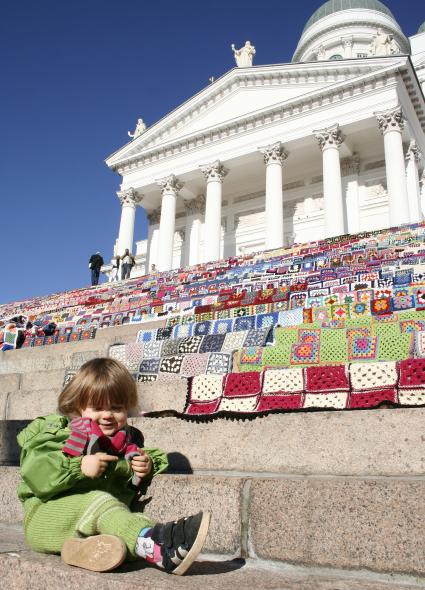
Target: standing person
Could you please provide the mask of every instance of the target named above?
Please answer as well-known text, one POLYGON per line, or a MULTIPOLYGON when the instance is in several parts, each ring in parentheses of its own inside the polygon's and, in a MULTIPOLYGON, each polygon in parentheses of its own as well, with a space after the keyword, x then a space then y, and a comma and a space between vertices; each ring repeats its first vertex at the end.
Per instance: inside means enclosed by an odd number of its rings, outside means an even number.
POLYGON ((30 547, 35 551, 46 553, 61 553, 62 559, 67 564, 94 571, 109 571, 116 568, 127 558, 131 560, 141 559, 169 573, 181 575, 187 571, 202 549, 208 530, 210 515, 204 512, 164 524, 156 523, 143 513, 131 511, 129 507, 136 497, 144 493, 152 478, 167 469, 168 463, 165 453, 159 449, 143 448, 143 434, 137 429, 127 424, 128 413, 138 405, 136 383, 123 365, 111 358, 97 358, 85 363, 75 377, 64 388, 58 399, 59 410, 64 415, 51 415, 35 419, 17 436, 21 448, 21 469, 22 481, 18 489, 18 496, 23 504, 25 537, 30 547))
POLYGON ((118 281, 119 279, 119 275, 120 257, 117 255, 113 260, 111 273, 109 278, 109 282, 118 281))
POLYGON ((130 278, 130 276, 131 270, 135 263, 135 261, 134 257, 129 251, 129 249, 126 249, 123 256, 121 258, 121 279, 124 280, 130 278))
POLYGON ((104 261, 99 251, 95 254, 90 257, 89 264, 89 269, 91 269, 91 282, 92 286, 98 285, 99 281, 100 270, 104 263, 104 261))

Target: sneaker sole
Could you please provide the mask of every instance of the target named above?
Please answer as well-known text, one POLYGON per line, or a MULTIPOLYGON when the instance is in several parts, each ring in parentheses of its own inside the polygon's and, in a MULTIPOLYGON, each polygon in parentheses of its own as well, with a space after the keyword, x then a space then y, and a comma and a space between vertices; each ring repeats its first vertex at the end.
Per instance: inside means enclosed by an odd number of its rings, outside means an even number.
POLYGON ((124 542, 118 537, 106 534, 102 534, 86 538, 87 539, 72 538, 66 539, 63 545, 61 553, 61 558, 66 564, 97 572, 111 571, 121 565, 125 559, 127 552, 124 542))
POLYGON ((210 521, 210 513, 206 512, 203 515, 196 539, 190 550, 187 555, 184 559, 171 573, 174 575, 183 575, 189 568, 195 560, 201 551, 205 542, 206 537, 208 532, 210 521))

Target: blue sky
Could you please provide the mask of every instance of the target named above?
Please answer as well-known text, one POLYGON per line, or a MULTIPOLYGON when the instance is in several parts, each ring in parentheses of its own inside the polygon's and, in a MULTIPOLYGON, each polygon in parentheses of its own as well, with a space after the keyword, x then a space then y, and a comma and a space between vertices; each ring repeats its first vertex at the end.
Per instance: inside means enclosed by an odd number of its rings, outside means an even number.
MULTIPOLYGON (((138 116, 150 125, 208 84, 211 74, 217 77, 235 66, 230 43, 240 47, 248 38, 257 48, 256 65, 290 61, 305 22, 321 3, 317 0, 302 0, 294 3, 283 0, 253 1, 218 0, 214 2, 158 0, 152 3, 142 0, 3 0, 0 21, 0 44, 2 67, 0 103, 1 156, 0 165, 0 215, 4 248, 0 303, 80 287, 89 284, 88 257, 98 249, 109 259, 118 233, 120 206, 115 194, 121 179, 104 165, 104 159, 128 140, 127 131, 133 130, 138 116)), ((406 35, 413 35, 425 18, 424 0, 386 0, 386 4, 393 12, 406 35)), ((146 219, 138 208, 135 239, 146 238, 146 219)))

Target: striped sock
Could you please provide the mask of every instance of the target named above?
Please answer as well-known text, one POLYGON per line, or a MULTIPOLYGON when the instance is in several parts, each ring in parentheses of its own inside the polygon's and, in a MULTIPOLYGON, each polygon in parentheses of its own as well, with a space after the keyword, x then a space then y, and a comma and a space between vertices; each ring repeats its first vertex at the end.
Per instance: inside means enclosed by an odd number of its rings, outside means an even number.
POLYGON ((140 557, 144 559, 150 563, 153 563, 158 566, 162 568, 162 561, 161 546, 155 542, 152 538, 152 532, 153 528, 147 527, 141 530, 139 534, 136 542, 135 553, 140 557))

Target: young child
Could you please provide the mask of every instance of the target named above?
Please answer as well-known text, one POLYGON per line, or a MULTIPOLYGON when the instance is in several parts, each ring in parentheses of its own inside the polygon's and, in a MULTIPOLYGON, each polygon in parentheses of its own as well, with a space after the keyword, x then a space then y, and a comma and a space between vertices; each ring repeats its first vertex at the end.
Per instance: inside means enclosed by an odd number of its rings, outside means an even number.
POLYGON ((143 513, 130 512, 130 505, 137 496, 145 492, 153 476, 166 470, 168 462, 162 450, 143 448, 143 435, 139 430, 126 424, 129 411, 137 406, 137 391, 135 382, 122 364, 110 358, 98 358, 86 363, 59 396, 58 405, 61 415, 51 415, 34 420, 17 436, 21 448, 21 468, 22 482, 17 491, 24 508, 24 527, 27 543, 33 550, 48 553, 61 553, 64 563, 95 571, 108 571, 117 567, 126 559, 142 559, 178 576, 186 572, 202 549, 208 530, 210 514, 202 513, 165 524, 155 523, 143 513))

